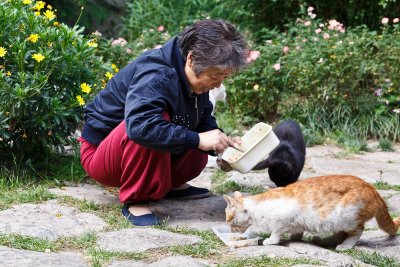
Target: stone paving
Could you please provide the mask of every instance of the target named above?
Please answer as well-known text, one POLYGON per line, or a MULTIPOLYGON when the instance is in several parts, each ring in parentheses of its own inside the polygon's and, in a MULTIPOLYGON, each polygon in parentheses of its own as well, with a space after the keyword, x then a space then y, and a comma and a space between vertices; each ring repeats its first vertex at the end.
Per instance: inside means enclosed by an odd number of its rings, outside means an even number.
MULTIPOLYGON (((224 215, 225 203, 221 195, 213 194, 210 198, 190 201, 176 201, 166 200, 151 204, 151 210, 166 220, 166 229, 125 227, 117 230, 109 229, 107 223, 97 215, 89 212, 81 212, 78 208, 69 206, 59 199, 50 200, 37 204, 18 204, 0 212, 0 236, 13 234, 58 242, 60 238, 81 236, 88 232, 96 235, 95 247, 100 251, 111 253, 152 253, 157 256, 157 252, 172 246, 200 244, 205 241, 196 235, 172 232, 173 229, 192 229, 198 232, 210 230, 212 226, 224 224, 224 215)), ((356 175, 371 183, 380 181, 392 185, 400 185, 400 145, 396 145, 395 152, 371 152, 360 154, 347 154, 335 146, 324 145, 308 148, 305 167, 300 179, 327 174, 349 174, 356 175)), ((224 247, 224 255, 239 259, 253 258, 265 255, 272 258, 301 258, 319 261, 319 265, 294 265, 298 267, 313 266, 371 266, 347 255, 317 246, 309 241, 286 243, 280 246, 253 246, 234 249, 224 247)), ((82 249, 57 252, 46 250, 38 252, 27 249, 16 249, 0 245, 0 266, 92 266, 93 262, 82 249)), ((90 183, 75 185, 70 184, 60 188, 53 188, 48 190, 60 198, 65 196, 104 207, 119 206, 117 191, 90 183)), ((165 253, 151 260, 136 260, 118 257, 102 261, 103 266, 152 266, 217 266, 219 261, 214 258, 205 258, 165 253)), ((357 245, 357 249, 380 254, 397 260, 400 267, 400 235, 390 239, 383 231, 378 230, 375 222, 371 220, 357 245)), ((249 186, 262 186, 267 189, 275 186, 269 181, 267 171, 259 171, 246 174, 229 172, 225 181, 232 181, 249 186)), ((378 190, 388 204, 390 211, 399 214, 400 210, 400 190, 378 190)), ((209 165, 198 178, 192 181, 192 184, 209 188, 213 186, 211 176, 217 171, 211 160, 209 165)))

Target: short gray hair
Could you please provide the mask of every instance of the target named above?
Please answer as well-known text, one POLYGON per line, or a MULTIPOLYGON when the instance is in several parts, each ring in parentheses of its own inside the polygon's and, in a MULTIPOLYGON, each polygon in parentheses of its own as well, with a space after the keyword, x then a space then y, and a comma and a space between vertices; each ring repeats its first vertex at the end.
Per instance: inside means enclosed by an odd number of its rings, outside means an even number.
POLYGON ((205 19, 199 21, 188 27, 178 36, 179 41, 178 42, 181 53, 186 58, 190 51, 192 52, 193 60, 193 70, 196 76, 200 75, 205 69, 212 67, 223 69, 230 69, 235 72, 245 67, 246 65, 246 56, 248 52, 248 45, 243 37, 233 25, 226 21, 220 19, 216 20, 210 19, 205 19))

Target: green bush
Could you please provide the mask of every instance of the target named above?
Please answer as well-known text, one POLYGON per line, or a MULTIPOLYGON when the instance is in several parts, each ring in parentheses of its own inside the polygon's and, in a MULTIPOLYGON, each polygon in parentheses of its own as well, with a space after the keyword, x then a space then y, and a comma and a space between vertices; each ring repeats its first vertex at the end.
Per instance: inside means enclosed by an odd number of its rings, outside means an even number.
POLYGON ((398 127, 400 123, 399 115, 400 109, 400 78, 400 60, 398 56, 400 51, 399 26, 397 20, 382 24, 382 32, 378 33, 361 26, 351 29, 345 29, 343 25, 335 20, 324 21, 312 18, 307 14, 289 26, 288 31, 284 33, 264 31, 261 45, 255 48, 262 54, 248 70, 232 78, 227 85, 229 102, 233 108, 237 108, 248 117, 272 122, 281 116, 296 118, 306 125, 312 124, 312 118, 320 124, 319 129, 323 131, 347 127, 352 131, 358 127, 361 137, 378 136, 400 138, 398 127), (388 129, 382 133, 382 129, 388 129))
POLYGON ((82 28, 76 27, 70 28, 63 24, 56 23, 56 15, 51 6, 42 1, 20 0, 13 0, 0 3, 0 62, 1 66, 0 73, 0 155, 16 154, 22 159, 38 160, 46 155, 46 151, 50 148, 67 144, 72 133, 76 130, 82 119, 84 102, 89 100, 100 84, 96 85, 96 78, 101 62, 101 58, 95 56, 96 42, 81 35, 82 28))
POLYGON ((211 14, 215 8, 218 8, 218 1, 212 0, 198 0, 194 1, 190 0, 172 0, 168 1, 158 0, 136 0, 134 1, 128 1, 126 14, 123 25, 123 33, 127 38, 128 41, 132 41, 140 37, 145 29, 156 29, 160 26, 164 26, 172 35, 174 35, 181 31, 185 27, 191 24, 197 19, 205 18, 211 14))
POLYGON ((256 38, 261 37, 259 30, 264 28, 273 29, 277 29, 281 31, 287 30, 287 24, 289 24, 295 19, 305 6, 310 6, 314 7, 319 16, 325 20, 333 18, 342 22, 348 27, 355 27, 361 25, 365 25, 370 29, 380 29, 381 21, 382 16, 397 17, 400 11, 400 6, 398 0, 340 0, 333 2, 329 0, 294 0, 290 1, 284 0, 249 0, 245 1, 239 0, 218 0, 218 9, 213 11, 219 11, 219 16, 226 18, 253 33, 256 38))
POLYGON ((109 63, 108 65, 116 65, 111 69, 121 68, 125 67, 128 63, 147 50, 156 48, 164 43, 171 38, 170 34, 166 31, 164 27, 158 27, 158 29, 144 29, 139 37, 129 42, 122 37, 117 38, 113 39, 109 39, 104 37, 98 32, 93 33, 92 37, 97 40, 98 46, 97 54, 102 57, 104 61, 109 63))

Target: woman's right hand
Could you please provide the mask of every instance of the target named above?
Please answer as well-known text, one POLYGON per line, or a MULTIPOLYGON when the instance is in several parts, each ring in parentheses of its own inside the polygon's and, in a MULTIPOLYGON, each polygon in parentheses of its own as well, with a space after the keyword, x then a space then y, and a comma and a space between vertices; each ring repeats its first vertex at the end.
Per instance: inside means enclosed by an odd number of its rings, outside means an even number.
POLYGON ((216 130, 206 131, 208 132, 199 133, 199 136, 200 140, 198 148, 204 151, 208 151, 212 150, 216 152, 218 154, 222 154, 225 149, 229 146, 234 146, 235 144, 233 140, 218 129, 214 129, 216 130))

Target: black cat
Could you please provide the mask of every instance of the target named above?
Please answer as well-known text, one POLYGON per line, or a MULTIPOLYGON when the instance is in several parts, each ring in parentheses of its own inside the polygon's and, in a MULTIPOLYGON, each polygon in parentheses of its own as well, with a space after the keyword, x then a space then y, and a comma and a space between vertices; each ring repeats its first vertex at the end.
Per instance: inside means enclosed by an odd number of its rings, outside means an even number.
POLYGON ((297 181, 304 166, 306 149, 304 138, 299 124, 293 121, 289 120, 277 125, 273 130, 280 141, 279 145, 272 151, 267 159, 257 164, 253 169, 258 170, 268 168, 269 177, 276 185, 282 187, 297 181))

